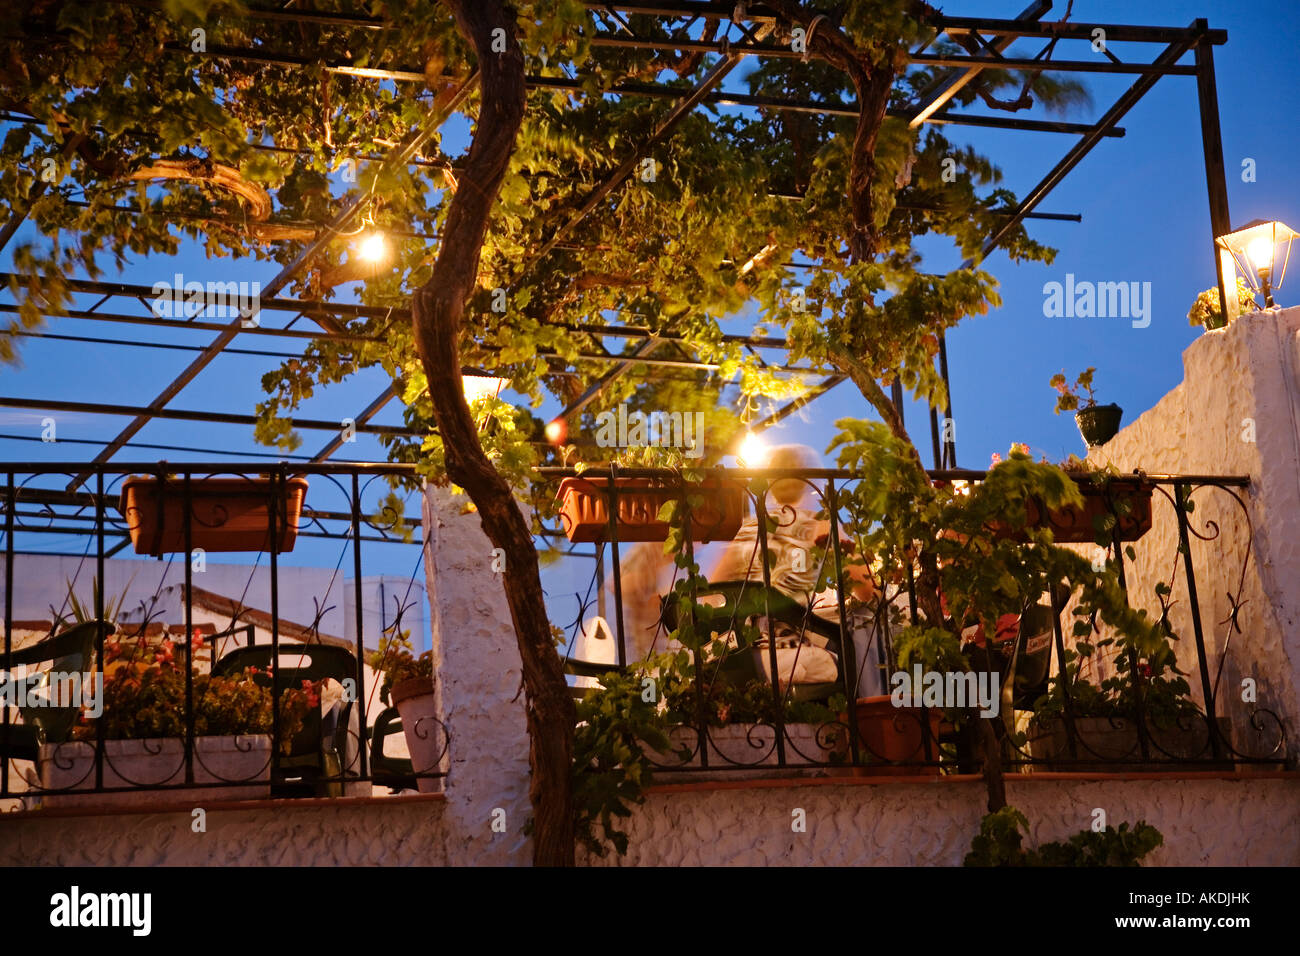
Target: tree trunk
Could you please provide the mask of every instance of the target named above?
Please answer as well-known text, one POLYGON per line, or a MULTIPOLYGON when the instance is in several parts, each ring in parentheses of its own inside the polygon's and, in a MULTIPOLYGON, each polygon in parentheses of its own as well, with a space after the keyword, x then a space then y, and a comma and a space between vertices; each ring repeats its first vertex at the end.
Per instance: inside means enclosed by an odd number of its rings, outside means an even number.
POLYGON ((530 797, 534 816, 534 865, 573 865, 575 848, 571 774, 575 710, 552 639, 531 533, 508 485, 484 454, 463 391, 458 343, 462 316, 476 281, 481 250, 494 202, 509 164, 526 105, 524 58, 516 38, 513 17, 499 0, 447 0, 462 34, 476 49, 480 73, 481 107, 467 163, 450 206, 432 277, 413 297, 413 317, 416 345, 425 370, 450 479, 465 490, 477 507, 486 535, 505 555, 504 589, 518 641, 526 695, 531 769, 530 797), (498 48, 504 35, 505 52, 493 52, 494 33, 498 48))

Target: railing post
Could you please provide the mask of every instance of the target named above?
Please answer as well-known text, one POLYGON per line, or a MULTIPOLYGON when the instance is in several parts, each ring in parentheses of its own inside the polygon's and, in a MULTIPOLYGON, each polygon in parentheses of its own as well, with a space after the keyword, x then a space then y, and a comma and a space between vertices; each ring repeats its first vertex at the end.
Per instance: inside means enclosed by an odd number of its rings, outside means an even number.
MULTIPOLYGON (((15 500, 14 473, 10 470, 7 474, 5 502, 5 594, 4 617, 4 650, 6 665, 12 652, 13 601, 14 519, 15 500)), ((9 793, 9 758, 0 759, 0 795, 8 797, 9 793)), ((5 741, 10 739, 11 718, 9 706, 4 706, 0 708, 3 713, 3 731, 5 741)), ((5 679, 12 679, 7 666, 3 675, 5 679)))
POLYGON ((275 500, 284 494, 284 465, 278 465, 271 469, 269 486, 271 499, 268 503, 269 529, 269 557, 271 602, 271 646, 272 739, 271 776, 273 786, 279 779, 282 724, 281 720, 279 670, 279 626, 278 559, 279 529, 278 524, 279 510, 275 500))
POLYGON ((780 689, 780 678, 774 625, 771 614, 770 599, 771 595, 770 564, 767 543, 767 520, 766 499, 770 484, 762 489, 758 496, 756 512, 757 520, 758 545, 761 558, 762 578, 764 586, 764 606, 768 635, 768 655, 771 671, 773 695, 775 705, 776 743, 779 768, 786 766, 784 742, 784 699, 780 689))
POLYGON ((1189 530, 1185 507, 1191 495, 1190 485, 1180 483, 1175 485, 1175 498, 1179 532, 1179 548, 1183 555, 1188 591, 1188 598, 1193 627, 1205 705, 1205 715, 1213 757, 1217 759, 1223 756, 1222 742, 1219 735, 1215 694, 1210 677, 1192 557, 1190 551, 1189 530))
POLYGON ((616 617, 617 661, 620 669, 626 667, 627 663, 622 593, 621 569, 618 538, 619 510, 617 483, 617 465, 611 461, 608 488, 607 506, 609 511, 608 517, 616 617))
POLYGON ((841 625, 841 663, 845 690, 849 729, 850 761, 855 766, 859 761, 859 743, 857 731, 856 702, 859 690, 857 680, 856 649, 854 643, 855 632, 848 619, 844 591, 842 552, 839 536, 837 495, 833 478, 828 478, 824 492, 824 501, 828 514, 830 539, 834 564, 837 599, 841 625))
MULTIPOLYGON (((96 562, 99 585, 95 595, 95 611, 96 621, 103 621, 104 612, 103 601, 105 586, 105 550, 104 533, 105 511, 104 488, 104 465, 96 464, 95 522, 96 532, 96 562)), ((107 724, 102 714, 96 724, 95 790, 103 790, 103 770, 107 724)), ((105 672, 104 663, 104 651, 105 637, 103 627, 97 627, 96 640, 96 669, 102 676, 105 672)))
POLYGON ((195 741, 195 716, 193 694, 193 669, 192 636, 193 632, 192 609, 193 602, 192 589, 192 522, 193 518, 191 472, 187 469, 183 474, 184 576, 184 606, 186 653, 185 693, 186 697, 185 716, 186 733, 185 742, 185 784, 194 784, 193 764, 195 741))
MULTIPOLYGON (((366 697, 364 682, 364 624, 362 578, 359 474, 354 470, 351 475, 351 529, 353 540, 354 604, 356 640, 356 660, 357 674, 355 706, 359 708, 360 739, 358 743, 359 773, 362 779, 367 778, 367 751, 369 743, 366 737, 367 726, 366 697)), ((424 538, 428 541, 429 529, 424 528, 424 538)))

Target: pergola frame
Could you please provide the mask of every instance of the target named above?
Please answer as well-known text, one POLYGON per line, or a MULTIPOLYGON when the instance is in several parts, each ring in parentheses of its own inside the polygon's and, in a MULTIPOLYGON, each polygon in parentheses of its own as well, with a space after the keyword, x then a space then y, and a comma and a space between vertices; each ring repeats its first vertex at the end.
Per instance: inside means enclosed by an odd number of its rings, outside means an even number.
MULTIPOLYGON (((949 124, 1074 135, 1080 138, 1004 219, 967 267, 991 254, 1025 218, 1079 219, 1072 215, 1035 212, 1037 206, 1102 138, 1123 136, 1118 123, 1161 76, 1195 76, 1211 221, 1209 241, 1231 231, 1212 49, 1228 37, 1198 18, 1185 28, 1042 21, 1051 0, 1035 0, 1015 19, 939 17, 934 25, 965 50, 965 55, 926 54, 927 44, 911 52, 910 63, 951 69, 911 106, 888 111, 912 124, 949 124), (1137 79, 1095 123, 1070 123, 959 113, 946 108, 953 95, 986 68, 1071 73, 1135 74, 1137 79), (1004 57, 1001 53, 1019 38, 1092 44, 1099 29, 1105 38, 1104 60, 1047 58, 1004 57), (1122 61, 1108 46, 1115 42, 1164 45, 1150 62, 1122 61), (1194 64, 1178 62, 1191 50, 1194 64)), ((591 38, 597 47, 630 50, 656 49, 717 54, 722 58, 695 86, 631 82, 610 87, 604 94, 676 100, 676 106, 657 123, 650 135, 601 182, 526 263, 530 269, 561 242, 698 104, 712 104, 856 117, 854 104, 792 100, 724 92, 716 87, 743 57, 800 57, 791 47, 764 41, 777 20, 763 5, 700 0, 652 3, 583 1, 609 27, 591 38), (639 36, 626 18, 630 15, 655 17, 681 39, 639 36), (724 24, 721 38, 711 41, 689 39, 687 32, 702 18, 724 24)), ((346 319, 369 318, 410 321, 409 310, 279 298, 279 291, 355 218, 362 204, 355 196, 266 287, 259 311, 293 314, 286 327, 247 326, 242 318, 227 325, 96 311, 113 297, 143 302, 149 287, 79 280, 67 283, 73 292, 101 296, 90 309, 50 312, 54 316, 219 331, 217 337, 145 407, 0 397, 0 406, 53 409, 76 406, 77 411, 133 416, 131 423, 93 459, 105 463, 154 417, 244 424, 253 416, 167 410, 170 402, 242 332, 286 338, 364 339, 346 331, 346 319), (317 323, 319 332, 291 328, 300 316, 317 323)), ((592 336, 643 340, 633 354, 585 353, 580 359, 614 366, 562 414, 571 414, 596 398, 603 387, 635 365, 708 369, 717 367, 684 359, 651 358, 650 352, 675 336, 627 326, 604 324, 574 328, 592 336)), ((241 16, 251 21, 308 23, 371 32, 389 29, 382 19, 294 8, 286 11, 250 10, 241 16)), ((431 135, 462 103, 477 79, 472 74, 442 111, 390 152, 384 163, 438 166, 419 155, 431 135)), ((320 61, 259 48, 209 47, 203 56, 294 68, 320 61)), ((359 67, 349 60, 321 64, 327 72, 394 82, 426 82, 423 70, 359 67)), ((938 409, 930 408, 934 468, 956 468, 956 450, 951 429, 939 429, 938 409)), ((357 431, 393 434, 413 433, 411 429, 366 424, 397 394, 391 385, 355 417, 357 431)), ((768 428, 845 379, 835 373, 753 427, 768 428)), ((531 74, 527 84, 534 89, 579 90, 579 80, 531 74)), ((724 336, 751 349, 782 349, 784 341, 769 337, 724 336)), ((27 209, 15 208, 0 231, 1 249, 24 219, 27 209)), ((1217 251, 1214 258, 1222 303, 1231 280, 1217 251)), ((324 462, 342 445, 336 437, 311 459, 324 462)), ((940 335, 940 374, 948 384, 947 345, 940 335)), ((296 420, 295 427, 338 429, 335 424, 296 420)), ((195 56, 187 43, 166 46, 178 55, 195 56)), ((126 5, 158 7, 158 0, 119 0, 126 5)), ((777 370, 809 374, 818 370, 769 365, 777 370)), ((896 383, 893 400, 902 412, 902 392, 896 383)), ((0 121, 25 122, 23 117, 7 114, 0 121)), ((944 417, 952 419, 951 396, 944 417)))

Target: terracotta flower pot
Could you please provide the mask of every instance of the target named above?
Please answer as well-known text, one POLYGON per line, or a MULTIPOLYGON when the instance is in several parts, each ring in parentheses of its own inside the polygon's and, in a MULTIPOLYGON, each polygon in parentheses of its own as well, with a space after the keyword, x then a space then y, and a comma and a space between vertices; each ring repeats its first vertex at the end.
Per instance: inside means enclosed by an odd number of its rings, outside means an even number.
MULTIPOLYGON (((934 707, 924 711, 917 707, 896 707, 889 695, 856 699, 855 709, 858 727, 860 758, 872 766, 853 768, 856 776, 928 776, 938 772, 933 766, 900 766, 883 762, 908 762, 919 763, 937 760, 942 711, 934 707), (928 759, 922 730, 928 717, 929 753, 928 759)), ((841 718, 847 725, 847 714, 841 718)))
MULTIPOLYGON (((415 774, 433 773, 438 771, 441 758, 445 750, 445 742, 436 714, 433 679, 428 677, 415 677, 395 683, 390 690, 390 698, 401 716, 402 728, 415 774)), ((442 785, 441 777, 417 777, 417 785, 420 792, 440 792, 442 785)))
MULTIPOLYGON (((1044 517, 1044 510, 1036 500, 1031 499, 1026 502, 1026 527, 1051 529, 1056 543, 1093 543, 1097 535, 1095 520, 1114 513, 1120 540, 1126 542, 1137 541, 1152 528, 1152 496, 1154 485, 1139 478, 1113 478, 1101 486, 1085 481, 1078 483, 1084 502, 1083 507, 1068 506, 1049 510, 1044 517)), ((1024 540, 1024 534, 999 521, 988 526, 995 536, 1024 540)))
MULTIPOLYGON (((211 552, 270 551, 271 541, 271 505, 274 500, 278 554, 294 550, 300 516, 308 484, 306 478, 289 478, 283 484, 283 496, 277 496, 272 478, 192 478, 190 482, 190 547, 211 552)), ((123 485, 119 509, 127 523, 136 554, 186 553, 185 528, 185 486, 183 478, 163 480, 150 476, 128 478, 123 485)))
MULTIPOLYGON (((618 536, 620 542, 665 541, 669 532, 669 525, 657 517, 664 504, 680 496, 681 489, 647 478, 617 478, 615 484, 618 502, 618 536)), ((686 484, 686 495, 700 495, 705 499, 692 510, 690 528, 693 541, 722 541, 734 538, 743 521, 746 502, 745 484, 734 480, 707 478, 701 482, 686 484)), ((591 543, 605 540, 609 532, 609 477, 588 478, 570 477, 561 482, 558 493, 561 503, 561 518, 567 538, 573 542, 591 543)))

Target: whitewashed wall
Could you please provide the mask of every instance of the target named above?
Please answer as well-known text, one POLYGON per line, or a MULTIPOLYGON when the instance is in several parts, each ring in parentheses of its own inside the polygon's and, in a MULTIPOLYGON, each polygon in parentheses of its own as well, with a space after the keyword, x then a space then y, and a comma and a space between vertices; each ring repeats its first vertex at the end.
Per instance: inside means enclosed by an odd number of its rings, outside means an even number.
MULTIPOLYGON (((960 865, 977 830, 985 802, 984 785, 976 780, 920 783, 790 785, 708 789, 665 788, 651 793, 625 826, 632 840, 627 857, 578 858, 587 865, 681 866, 686 865, 960 865), (806 832, 792 831, 794 809, 803 809, 806 832)), ((480 822, 436 798, 330 805, 286 801, 282 807, 208 812, 206 833, 193 833, 190 813, 62 817, 0 815, 0 865, 462 865, 486 862, 480 822)), ((1008 800, 1027 814, 1033 828, 1030 844, 1067 837, 1090 826, 1094 808, 1105 809, 1108 823, 1147 821, 1161 829, 1166 841, 1146 862, 1156 866, 1300 865, 1300 779, 1168 779, 1164 780, 1008 780, 1008 800)))
MULTIPOLYGON (((1245 509, 1229 494, 1207 486, 1193 494, 1192 530, 1213 540, 1190 539, 1212 681, 1229 636, 1230 649, 1219 686, 1220 713, 1233 716, 1238 748, 1252 751, 1263 742, 1249 736, 1242 693, 1243 678, 1255 679, 1259 706, 1275 710, 1293 730, 1300 726, 1300 483, 1300 307, 1244 316, 1228 328, 1204 334, 1184 351, 1184 381, 1089 458, 1128 473, 1137 467, 1151 474, 1248 475, 1250 489, 1236 489, 1245 509), (1240 633, 1230 634, 1228 591, 1238 595, 1240 633)), ((1153 501, 1154 529, 1134 546, 1138 559, 1127 567, 1130 601, 1158 616, 1155 583, 1173 579, 1171 622, 1179 636, 1179 660, 1199 701, 1201 697, 1189 601, 1178 543, 1178 530, 1173 504, 1157 491, 1153 501)))

